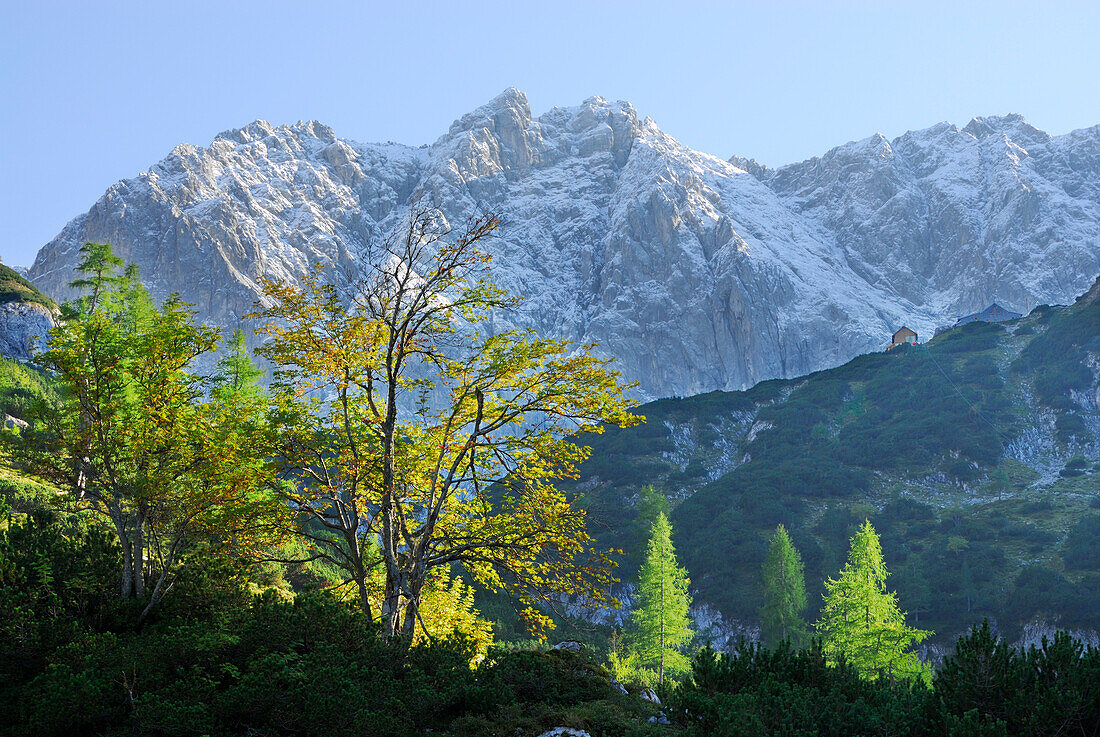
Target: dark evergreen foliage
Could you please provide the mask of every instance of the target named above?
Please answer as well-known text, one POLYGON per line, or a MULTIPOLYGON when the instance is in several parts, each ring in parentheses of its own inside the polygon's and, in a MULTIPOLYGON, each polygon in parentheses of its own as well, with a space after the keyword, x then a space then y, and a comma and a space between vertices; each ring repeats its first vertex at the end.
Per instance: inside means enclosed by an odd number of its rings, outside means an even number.
POLYGON ((220 558, 189 559, 172 598, 137 630, 138 609, 116 599, 118 549, 96 525, 58 514, 15 515, 0 537, 0 735, 226 735, 293 734, 321 736, 443 734, 466 735, 537 733, 564 723, 602 734, 648 733, 652 706, 614 690, 606 672, 587 655, 564 651, 492 651, 476 671, 470 668, 471 644, 458 640, 411 648, 397 640, 384 638, 362 613, 327 594, 302 592, 292 600, 274 590, 255 597, 248 591, 249 570, 220 558))
POLYGON ((783 642, 775 650, 744 643, 726 656, 705 648, 694 658, 692 675, 680 686, 662 692, 662 707, 618 691, 590 655, 562 650, 492 650, 476 670, 469 667, 470 647, 460 640, 413 648, 381 637, 361 613, 326 594, 302 592, 292 601, 273 590, 258 596, 248 593, 249 571, 223 559, 192 559, 176 583, 180 590, 140 630, 133 627, 138 612, 111 596, 119 550, 90 522, 57 514, 12 515, 0 543, 0 735, 378 735, 537 735, 557 725, 583 729, 594 735, 949 735, 1100 735, 1100 649, 1087 648, 1063 633, 1023 653, 1008 648, 986 623, 961 640, 937 672, 932 690, 919 683, 862 679, 848 663, 828 664, 819 643, 799 652, 783 642), (669 726, 649 721, 666 716, 669 726))
POLYGON ((647 483, 672 499, 670 517, 682 535, 681 556, 702 601, 716 606, 729 616, 753 620, 762 595, 759 575, 772 529, 783 523, 802 552, 810 602, 819 602, 820 582, 840 566, 854 526, 868 516, 881 533, 884 552, 893 563, 900 600, 920 624, 947 637, 985 616, 995 618, 1012 636, 1036 612, 1074 617, 1075 626, 1100 627, 1099 567, 1093 562, 1084 528, 1069 541, 1065 538, 1100 481, 1091 458, 1067 463, 1057 488, 1038 499, 1030 488, 1034 472, 1013 458, 1008 448, 1035 424, 1028 395, 1052 408, 1058 453, 1079 453, 1092 421, 1073 395, 1093 385, 1087 355, 1100 351, 1100 293, 1095 290, 1071 307, 1048 307, 1008 324, 974 323, 942 333, 927 343, 859 357, 839 367, 792 380, 768 381, 742 392, 720 392, 653 402, 638 409, 649 418, 644 427, 615 430, 597 439, 577 485, 603 542, 625 550, 628 570, 640 560, 641 537, 634 534, 635 514, 627 503, 647 483), (1040 561, 1047 570, 1060 555, 1067 562, 1068 580, 1052 569, 1050 581, 1031 575, 1016 579, 1021 562, 1040 561), (1052 591, 1056 598, 1043 602, 1043 591, 1052 591))

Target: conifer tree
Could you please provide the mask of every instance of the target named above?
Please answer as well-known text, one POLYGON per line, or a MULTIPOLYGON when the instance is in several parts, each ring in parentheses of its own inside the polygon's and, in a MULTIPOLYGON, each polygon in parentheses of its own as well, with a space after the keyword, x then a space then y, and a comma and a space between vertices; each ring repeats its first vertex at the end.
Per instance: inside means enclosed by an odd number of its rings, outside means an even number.
POLYGON ((636 506, 637 514, 637 521, 640 535, 648 535, 659 514, 663 513, 667 515, 668 511, 668 503, 667 498, 663 493, 659 492, 651 485, 647 485, 639 492, 639 499, 636 506))
MULTIPOLYGON (((660 513, 668 514, 668 501, 666 496, 651 485, 647 485, 641 489, 635 506, 636 516, 632 533, 633 538, 640 542, 647 541, 655 521, 660 513)), ((639 566, 645 557, 644 543, 636 550, 631 551, 630 560, 631 566, 639 566)))
POLYGON ((825 652, 834 661, 842 656, 865 676, 874 679, 931 679, 927 668, 909 648, 930 636, 931 632, 906 626, 904 613, 898 607, 896 593, 886 591, 885 581, 888 575, 878 536, 868 520, 852 538, 848 560, 837 579, 830 579, 825 582, 824 604, 820 620, 816 626, 823 639, 825 652))
POLYGON ((807 598, 804 580, 804 567, 800 556, 784 526, 780 523, 771 539, 768 552, 763 565, 764 591, 764 600, 761 612, 764 640, 773 646, 787 639, 795 649, 804 647, 809 639, 806 624, 802 616, 807 604, 807 598))
POLYGON ((639 573, 638 602, 631 618, 634 626, 632 649, 640 668, 655 670, 658 683, 663 683, 666 675, 677 676, 688 671, 690 667, 690 660, 680 649, 692 639, 688 612, 690 604, 686 571, 678 565, 671 537, 672 529, 667 516, 661 511, 652 527, 646 558, 639 573))
POLYGON ((237 329, 226 344, 226 352, 218 361, 216 374, 214 380, 217 392, 240 395, 252 398, 262 396, 263 392, 258 382, 264 373, 255 365, 248 351, 244 331, 237 329))
POLYGON ((28 430, 4 440, 18 468, 55 484, 79 507, 108 520, 120 547, 119 596, 145 602, 138 621, 144 621, 174 585, 175 576, 187 555, 201 548, 237 557, 250 555, 278 539, 278 520, 288 509, 268 488, 274 475, 267 430, 262 421, 263 402, 217 393, 206 397, 207 378, 192 371, 195 359, 217 347, 216 330, 196 323, 193 309, 172 295, 157 307, 141 285, 135 267, 123 267, 108 245, 87 243, 81 250, 82 257, 73 286, 86 294, 62 306, 64 321, 50 332, 49 348, 37 357, 38 364, 50 373, 60 390, 58 398, 39 402, 28 415, 28 430))
MULTIPOLYGON (((122 259, 113 253, 110 245, 87 242, 80 248, 81 260, 75 268, 79 276, 70 283, 71 288, 85 292, 73 307, 77 305, 86 313, 93 313, 99 308, 102 295, 109 290, 123 286, 131 272, 121 275, 117 272, 124 263, 122 259)), ((77 310, 73 309, 69 316, 76 314, 77 310)))

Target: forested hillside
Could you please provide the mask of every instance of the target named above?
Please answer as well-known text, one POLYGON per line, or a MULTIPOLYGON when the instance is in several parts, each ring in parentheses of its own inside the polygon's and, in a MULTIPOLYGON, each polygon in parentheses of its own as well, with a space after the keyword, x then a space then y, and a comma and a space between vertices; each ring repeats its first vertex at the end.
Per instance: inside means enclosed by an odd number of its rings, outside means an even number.
POLYGON ((437 312, 508 304, 482 281, 446 301, 437 297, 482 259, 473 247, 496 223, 476 220, 456 246, 425 254, 415 226, 394 269, 374 285, 373 300, 347 307, 332 287, 314 279, 303 289, 270 282, 264 357, 280 369, 265 388, 239 331, 226 344, 175 298, 157 305, 107 244, 84 245, 85 297, 68 304, 46 350, 31 363, 0 361, 0 409, 8 416, 0 445, 0 734, 357 734, 551 735, 562 726, 590 735, 853 733, 868 729, 913 735, 1096 733, 1098 651, 1062 633, 1038 648, 1012 650, 986 626, 965 630, 988 615, 1008 634, 1037 617, 1066 627, 1094 627, 1098 584, 1096 355, 1100 350, 1100 285, 1069 308, 1043 308, 1011 325, 969 325, 922 345, 869 356, 803 379, 649 405, 642 426, 607 362, 522 333, 457 333, 437 312), (407 380, 423 397, 412 420, 398 424, 397 391, 378 392, 378 381, 401 370, 400 350, 433 356, 453 405, 436 416, 424 381, 407 380), (787 636, 771 628, 767 647, 718 641, 731 654, 715 655, 705 623, 689 616, 693 599, 750 623, 768 601, 772 626, 783 613, 787 636), (557 616, 563 601, 614 608, 613 561, 626 548, 622 593, 636 605, 619 627, 595 628, 557 616), (826 611, 804 611, 803 559, 812 602, 828 575, 826 611), (760 566, 769 540, 782 542, 763 597, 760 566), (593 453, 569 491, 580 438, 592 439, 593 453), (917 660, 930 629, 937 629, 943 656, 917 660), (192 372, 196 355, 218 355, 212 375, 192 372), (580 641, 547 648, 553 624, 580 641), (434 338, 470 352, 463 363, 438 350, 434 338), (416 282, 402 263, 437 263, 416 282), (806 646, 806 620, 820 639, 806 646))
POLYGON ((761 596, 761 567, 768 537, 779 522, 786 526, 805 560, 812 621, 820 602, 821 582, 840 567, 852 532, 868 517, 881 533, 892 584, 911 620, 936 632, 935 641, 946 644, 973 622, 989 616, 1014 638, 1032 621, 1074 628, 1100 628, 1100 398, 1096 381, 1100 362, 1100 281, 1071 307, 1040 307, 1024 318, 1005 324, 974 323, 939 334, 929 342, 861 356, 842 366, 794 380, 767 381, 743 392, 718 392, 642 405, 647 424, 621 430, 613 428, 591 441, 593 451, 572 489, 580 492, 603 541, 626 549, 628 572, 640 556, 636 503, 640 489, 650 483, 670 500, 678 545, 700 602, 716 606, 728 617, 755 623, 761 596))

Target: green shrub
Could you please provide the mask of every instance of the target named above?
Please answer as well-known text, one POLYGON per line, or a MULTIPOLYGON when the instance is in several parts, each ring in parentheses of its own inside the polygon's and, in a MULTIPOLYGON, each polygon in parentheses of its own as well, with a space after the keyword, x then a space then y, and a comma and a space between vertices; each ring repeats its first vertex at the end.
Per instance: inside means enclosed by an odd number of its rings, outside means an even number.
POLYGON ((1066 539, 1063 555, 1063 559, 1067 569, 1100 571, 1100 514, 1089 514, 1081 517, 1071 530, 1066 539))
POLYGON ((954 651, 936 672, 934 687, 945 721, 960 734, 962 725, 969 725, 972 734, 1045 735, 1073 734, 1094 735, 1100 732, 1100 650, 1087 648, 1063 631, 1024 653, 1007 646, 1004 640, 992 632, 986 621, 956 642, 954 651))
POLYGON ((925 734, 924 703, 930 699, 925 687, 862 680, 854 669, 842 662, 835 666, 828 664, 819 644, 805 651, 791 651, 785 643, 774 650, 743 643, 730 654, 718 654, 708 648, 701 651, 693 661, 693 675, 668 696, 669 711, 685 735, 715 737, 749 735, 836 735, 879 734, 912 735, 925 734))
POLYGON ((0 264, 0 304, 11 302, 27 302, 41 304, 52 310, 57 309, 56 303, 44 295, 26 279, 8 266, 0 264))
POLYGON ((1089 433, 1083 419, 1077 414, 1069 411, 1059 413, 1056 419, 1056 436, 1061 442, 1069 443, 1075 440, 1084 440, 1089 437, 1089 433))
POLYGON ((1083 475, 1088 472, 1088 463, 1083 457, 1076 457, 1069 460, 1060 472, 1060 476, 1064 478, 1070 478, 1083 475))

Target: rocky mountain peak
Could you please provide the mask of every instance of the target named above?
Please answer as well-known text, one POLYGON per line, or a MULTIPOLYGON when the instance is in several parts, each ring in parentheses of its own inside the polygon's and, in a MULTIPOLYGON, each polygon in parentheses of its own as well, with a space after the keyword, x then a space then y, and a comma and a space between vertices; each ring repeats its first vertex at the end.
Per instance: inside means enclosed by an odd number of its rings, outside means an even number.
POLYGON ((769 167, 759 162, 754 158, 749 158, 733 155, 727 161, 734 166, 755 176, 762 179, 768 178, 773 172, 769 167))
POLYGON ((1015 113, 1011 113, 1001 116, 977 117, 969 122, 962 131, 980 139, 992 136, 998 136, 1014 142, 1018 145, 1025 148, 1031 145, 1050 142, 1051 138, 1049 134, 1034 127, 1027 123, 1023 116, 1015 113))
POLYGON ((315 121, 279 127, 261 120, 220 135, 208 148, 181 146, 145 174, 118 183, 41 250, 29 274, 50 296, 63 297, 83 242, 105 241, 138 266, 155 297, 177 291, 213 324, 235 328, 256 302, 260 275, 293 281, 314 263, 341 265, 347 274, 372 253, 371 243, 395 228, 412 199, 426 196, 453 224, 487 209, 506 218, 491 246, 496 281, 525 300, 518 312, 494 317, 495 326, 529 327, 544 335, 597 344, 648 397, 746 387, 766 378, 805 374, 880 347, 902 323, 926 336, 937 326, 996 301, 1020 312, 1026 304, 1068 302, 1090 285, 1100 267, 1100 134, 1081 131, 1052 139, 1015 116, 979 119, 967 133, 945 123, 889 141, 880 134, 835 148, 820 157, 772 170, 738 156, 726 161, 686 148, 625 102, 592 97, 573 107, 555 107, 533 119, 524 93, 512 88, 458 120, 429 148, 345 140, 315 121), (997 129, 1012 147, 986 134, 997 129))
POLYGON ((538 125, 532 123, 530 108, 525 94, 514 88, 508 88, 488 103, 461 117, 451 125, 446 135, 440 138, 433 147, 451 159, 463 177, 480 177, 503 170, 527 167, 537 161, 537 150, 541 141, 541 132, 538 125))
POLYGON ((525 129, 530 125, 532 118, 526 95, 518 89, 508 88, 487 103, 453 121, 445 137, 452 138, 470 132, 475 133, 485 129, 495 132, 513 129, 525 129))
POLYGON ((214 140, 226 140, 241 144, 251 143, 255 141, 263 139, 274 134, 276 129, 271 123, 261 119, 258 119, 241 128, 229 129, 218 134, 214 140))

